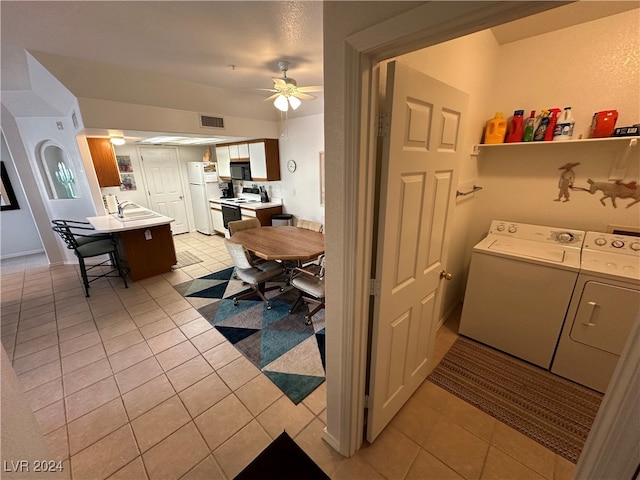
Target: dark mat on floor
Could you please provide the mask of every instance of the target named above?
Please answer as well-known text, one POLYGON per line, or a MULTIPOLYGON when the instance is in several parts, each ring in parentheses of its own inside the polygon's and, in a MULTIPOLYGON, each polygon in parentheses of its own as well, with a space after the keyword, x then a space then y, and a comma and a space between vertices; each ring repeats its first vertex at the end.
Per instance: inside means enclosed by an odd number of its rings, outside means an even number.
POLYGON ((287 433, 285 431, 268 446, 241 472, 236 476, 235 480, 328 480, 330 479, 315 463, 295 442, 287 433))
POLYGON ((578 460, 603 396, 599 393, 553 374, 548 371, 466 338, 459 337, 449 351, 428 378, 432 382, 520 432, 574 463, 578 460))

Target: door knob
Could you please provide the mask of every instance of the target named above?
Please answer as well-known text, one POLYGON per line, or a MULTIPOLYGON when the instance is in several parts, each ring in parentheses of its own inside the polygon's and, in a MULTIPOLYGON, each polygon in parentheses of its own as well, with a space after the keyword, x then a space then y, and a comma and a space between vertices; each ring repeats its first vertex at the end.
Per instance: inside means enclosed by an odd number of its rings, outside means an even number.
POLYGON ((451 280, 453 276, 451 273, 447 272, 444 270, 443 269, 440 273, 440 278, 442 279, 451 280))

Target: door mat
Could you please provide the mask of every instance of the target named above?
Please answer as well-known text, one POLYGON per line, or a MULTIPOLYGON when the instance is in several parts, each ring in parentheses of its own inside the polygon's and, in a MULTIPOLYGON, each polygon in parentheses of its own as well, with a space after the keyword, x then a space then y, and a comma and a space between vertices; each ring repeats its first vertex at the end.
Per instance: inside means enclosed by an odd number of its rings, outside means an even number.
POLYGON ((319 480, 329 480, 329 478, 295 442, 287 433, 283 432, 268 446, 242 471, 233 479, 236 480, 319 480))
POLYGON ((179 269, 191 265, 199 263, 203 261, 195 255, 187 251, 182 252, 176 252, 177 262, 172 268, 175 269, 179 269))
POLYGON ((573 463, 577 462, 604 395, 555 375, 548 371, 466 338, 459 337, 446 355, 429 376, 428 380, 524 434, 573 463))
POLYGON ((312 316, 312 325, 305 325, 304 315, 310 313, 307 304, 301 305, 290 315, 289 310, 297 295, 296 290, 288 286, 282 294, 278 290, 266 292, 273 309, 267 310, 265 303, 257 296, 240 301, 238 306, 234 306, 233 297, 249 290, 242 282, 233 277, 234 268, 228 268, 176 286, 177 290, 186 298, 197 298, 208 303, 198 308, 198 312, 206 319, 241 353, 267 376, 294 404, 298 404, 325 381, 325 332, 324 309, 312 316))

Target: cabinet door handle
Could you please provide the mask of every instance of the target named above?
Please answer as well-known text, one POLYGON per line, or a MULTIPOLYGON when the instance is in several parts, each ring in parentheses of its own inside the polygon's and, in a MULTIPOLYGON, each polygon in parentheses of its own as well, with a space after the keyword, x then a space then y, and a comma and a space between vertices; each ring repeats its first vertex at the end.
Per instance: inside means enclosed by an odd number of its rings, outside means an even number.
POLYGON ((598 311, 600 307, 599 306, 596 302, 590 301, 586 304, 590 307, 591 310, 589 316, 589 321, 587 322, 583 322, 582 321, 583 325, 591 327, 597 325, 594 321, 596 316, 596 311, 598 311))

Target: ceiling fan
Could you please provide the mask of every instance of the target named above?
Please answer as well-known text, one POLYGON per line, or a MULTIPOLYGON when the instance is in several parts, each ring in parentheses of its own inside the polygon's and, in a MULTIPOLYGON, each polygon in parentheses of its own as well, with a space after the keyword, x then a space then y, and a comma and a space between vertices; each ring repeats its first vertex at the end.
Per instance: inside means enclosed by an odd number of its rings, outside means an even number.
POLYGON ((323 90, 323 86, 316 86, 298 87, 296 80, 287 76, 287 72, 291 63, 287 61, 279 61, 278 66, 283 73, 282 78, 272 78, 274 83, 273 88, 266 91, 276 92, 264 101, 274 100, 274 106, 281 111, 286 112, 290 105, 295 111, 301 104, 301 100, 313 100, 317 98, 308 92, 319 92, 323 90))

